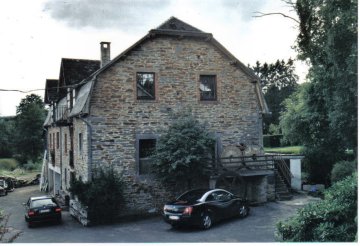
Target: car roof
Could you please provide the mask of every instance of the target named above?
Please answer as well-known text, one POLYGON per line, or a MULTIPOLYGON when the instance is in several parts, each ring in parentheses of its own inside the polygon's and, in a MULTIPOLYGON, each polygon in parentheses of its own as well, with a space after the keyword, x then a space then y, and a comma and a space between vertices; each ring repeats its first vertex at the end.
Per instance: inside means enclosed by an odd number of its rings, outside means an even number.
POLYGON ((185 194, 189 192, 200 191, 198 192, 203 192, 203 195, 201 197, 198 201, 200 201, 204 202, 208 196, 210 194, 216 191, 222 191, 232 194, 231 192, 223 189, 192 189, 194 190, 189 190, 185 192, 178 197, 180 197, 185 194))
POLYGON ((217 191, 222 191, 232 194, 232 193, 226 190, 222 189, 214 189, 207 191, 199 200, 199 201, 203 201, 204 202, 209 195, 210 194, 217 191))

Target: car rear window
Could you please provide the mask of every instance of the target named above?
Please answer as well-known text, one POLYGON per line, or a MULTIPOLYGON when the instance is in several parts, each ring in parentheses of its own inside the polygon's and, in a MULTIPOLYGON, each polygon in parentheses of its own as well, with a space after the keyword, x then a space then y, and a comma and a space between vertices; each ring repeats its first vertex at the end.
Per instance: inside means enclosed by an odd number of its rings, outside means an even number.
POLYGON ((50 206, 56 206, 56 203, 50 198, 46 199, 44 199, 34 200, 32 202, 32 206, 30 207, 35 207, 50 206))
POLYGON ((192 190, 194 191, 190 191, 180 196, 177 200, 185 201, 190 202, 194 202, 200 199, 206 191, 202 190, 192 190))

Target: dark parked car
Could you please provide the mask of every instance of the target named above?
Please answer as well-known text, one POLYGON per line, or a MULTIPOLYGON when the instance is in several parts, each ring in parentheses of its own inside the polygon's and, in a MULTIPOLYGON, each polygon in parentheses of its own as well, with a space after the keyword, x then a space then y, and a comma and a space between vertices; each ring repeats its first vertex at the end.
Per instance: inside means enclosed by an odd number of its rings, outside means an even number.
POLYGON ((41 222, 50 221, 54 221, 60 223, 61 223, 61 208, 57 202, 53 197, 49 196, 41 196, 39 197, 30 197, 27 203, 25 204, 24 205, 26 210, 25 217, 25 221, 28 222, 28 226, 31 227, 33 224, 41 222))
POLYGON ((4 179, 0 179, 0 196, 4 196, 7 195, 8 191, 8 187, 7 183, 4 179))
POLYGON ((204 229, 209 229, 213 224, 215 222, 228 218, 237 216, 240 217, 246 217, 249 213, 250 209, 247 200, 240 198, 225 190, 221 189, 206 190, 204 189, 197 189, 186 192, 177 198, 175 201, 168 203, 164 206, 163 215, 165 221, 175 227, 182 225, 192 225, 199 226, 204 229))

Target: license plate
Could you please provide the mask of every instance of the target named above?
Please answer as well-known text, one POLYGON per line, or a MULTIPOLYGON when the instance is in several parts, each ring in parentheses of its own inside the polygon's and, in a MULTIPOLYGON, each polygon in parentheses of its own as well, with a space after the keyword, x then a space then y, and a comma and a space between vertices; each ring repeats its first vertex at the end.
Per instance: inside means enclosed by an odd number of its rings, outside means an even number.
POLYGON ((46 213, 50 212, 50 209, 42 209, 44 210, 40 210, 39 213, 46 213))
POLYGON ((169 219, 174 220, 179 220, 179 216, 169 216, 169 219))

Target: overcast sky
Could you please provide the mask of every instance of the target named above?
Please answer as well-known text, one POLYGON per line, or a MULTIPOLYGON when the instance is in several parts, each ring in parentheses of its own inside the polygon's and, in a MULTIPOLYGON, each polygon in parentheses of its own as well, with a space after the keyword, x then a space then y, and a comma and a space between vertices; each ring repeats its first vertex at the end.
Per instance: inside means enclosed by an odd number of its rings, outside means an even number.
MULTIPOLYGON (((212 33, 216 39, 241 61, 245 64, 254 65, 256 61, 273 63, 278 59, 296 58, 296 54, 292 47, 297 36, 296 22, 279 16, 274 16, 259 18, 252 17, 256 11, 267 12, 281 12, 296 17, 294 12, 280 0, 125 0, 13 0, 2 1, 0 9, 0 58, 1 68, 0 89, 31 90, 44 89, 46 79, 58 79, 61 58, 100 59, 100 41, 111 41, 111 58, 115 57, 142 37, 151 29, 155 28, 171 17, 174 16, 203 31, 212 33)), ((26 93, 0 91, 0 116, 15 115, 17 106, 26 93)), ((297 72, 303 80, 307 67, 299 62, 297 66, 297 72)), ((43 97, 45 91, 39 90, 34 92, 43 97)))

